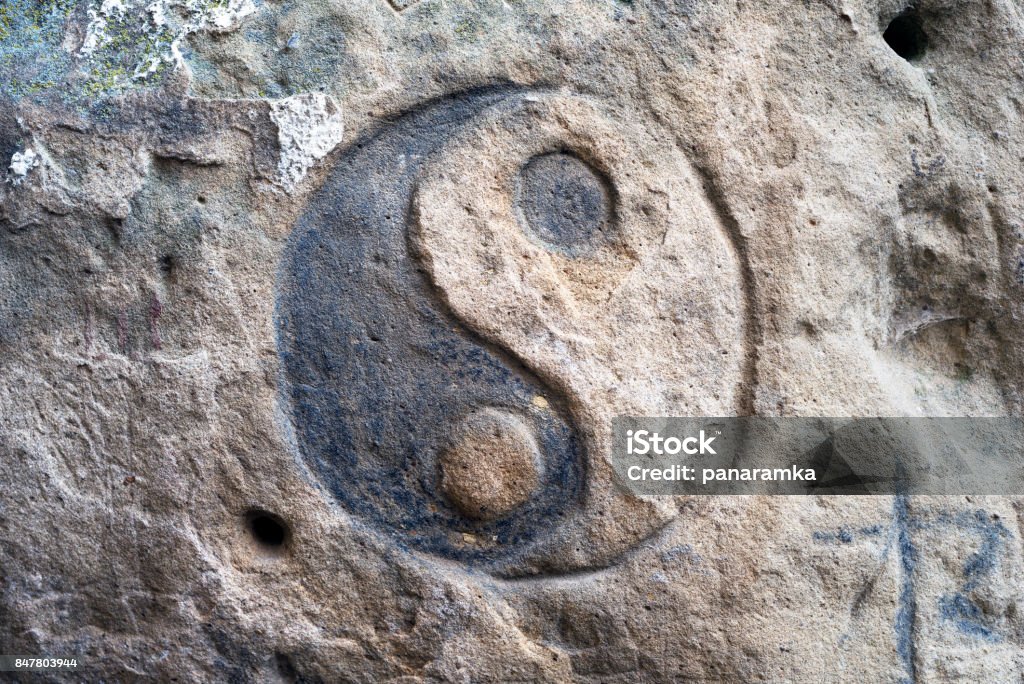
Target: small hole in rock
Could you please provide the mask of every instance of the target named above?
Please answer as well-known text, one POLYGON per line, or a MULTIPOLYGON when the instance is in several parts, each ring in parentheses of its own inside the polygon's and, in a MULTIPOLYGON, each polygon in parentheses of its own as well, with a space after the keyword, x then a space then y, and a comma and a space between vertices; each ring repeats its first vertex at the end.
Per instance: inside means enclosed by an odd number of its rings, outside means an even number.
POLYGON ((265 511, 259 510, 250 512, 247 516, 248 528, 253 537, 260 545, 269 549, 278 549, 285 544, 289 536, 288 526, 278 515, 265 511))
POLYGON ((883 39, 896 54, 908 61, 913 62, 923 57, 926 51, 928 40, 920 18, 913 10, 908 10, 891 21, 883 34, 883 39))

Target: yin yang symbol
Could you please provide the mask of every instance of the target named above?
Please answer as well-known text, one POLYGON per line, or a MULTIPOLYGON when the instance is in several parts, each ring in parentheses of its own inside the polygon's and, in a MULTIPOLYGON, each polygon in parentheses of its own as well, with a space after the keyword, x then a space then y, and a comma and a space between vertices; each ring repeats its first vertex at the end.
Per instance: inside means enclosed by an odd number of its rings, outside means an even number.
MULTIPOLYGON (((591 397, 595 390, 572 366, 616 369, 608 354, 573 348, 572 339, 598 335, 591 320, 629 294, 673 238, 673 223, 695 234, 719 230, 711 217, 702 224, 629 180, 631 175, 603 144, 602 125, 625 147, 631 142, 612 115, 578 96, 508 87, 463 93, 421 106, 347 147, 293 230, 279 270, 276 323, 282 371, 281 388, 301 458, 346 511, 406 548, 510 576, 563 572, 606 564, 666 524, 676 512, 671 506, 637 503, 609 486, 606 436, 611 407, 591 397), (630 515, 626 533, 596 538, 597 519, 612 520, 630 515)), ((737 276, 726 239, 715 232, 718 257, 729 266, 720 277, 729 288, 737 276)))

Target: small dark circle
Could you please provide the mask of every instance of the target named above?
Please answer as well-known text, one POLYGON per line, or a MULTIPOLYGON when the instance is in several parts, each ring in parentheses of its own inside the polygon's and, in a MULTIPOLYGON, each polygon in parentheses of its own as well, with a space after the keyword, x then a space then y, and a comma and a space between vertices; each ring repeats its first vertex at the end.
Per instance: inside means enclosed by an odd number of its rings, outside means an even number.
POLYGON ((928 39, 923 27, 920 16, 912 10, 908 10, 891 21, 883 34, 883 39, 897 55, 910 62, 916 61, 923 57, 927 49, 928 39))
POLYGON ((277 549, 284 546, 289 537, 289 530, 287 525, 278 515, 262 510, 256 510, 248 513, 246 517, 249 531, 253 537, 260 545, 272 549, 277 549))
POLYGON ((574 154, 567 152, 551 152, 531 158, 520 172, 517 196, 518 205, 530 231, 548 246, 572 253, 584 251, 597 246, 612 237, 614 211, 613 196, 609 182, 602 173, 574 154))

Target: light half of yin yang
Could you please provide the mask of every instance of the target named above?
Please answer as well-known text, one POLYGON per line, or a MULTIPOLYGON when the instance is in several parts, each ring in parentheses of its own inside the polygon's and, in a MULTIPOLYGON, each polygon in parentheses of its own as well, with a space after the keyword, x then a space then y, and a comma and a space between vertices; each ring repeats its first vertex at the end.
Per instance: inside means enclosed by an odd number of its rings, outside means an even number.
POLYGON ((285 368, 283 386, 303 457, 346 509, 412 550, 434 554, 505 576, 556 574, 606 566, 656 533, 679 513, 677 500, 634 497, 614 485, 611 468, 611 419, 617 415, 731 415, 739 409, 746 310, 739 258, 684 155, 645 118, 587 96, 497 89, 460 95, 418 110, 352 147, 294 231, 279 281, 278 332, 285 368))

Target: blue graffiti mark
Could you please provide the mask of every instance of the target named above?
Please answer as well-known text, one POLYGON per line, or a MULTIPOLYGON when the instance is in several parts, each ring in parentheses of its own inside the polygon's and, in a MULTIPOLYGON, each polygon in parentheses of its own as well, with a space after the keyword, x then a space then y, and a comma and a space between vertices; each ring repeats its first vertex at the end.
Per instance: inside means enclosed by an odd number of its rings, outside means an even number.
POLYGON ((881 525, 877 525, 867 526, 854 530, 841 526, 835 531, 816 531, 812 533, 812 539, 817 542, 829 544, 848 544, 853 542, 858 537, 877 537, 881 535, 884 529, 881 525))
POLYGON ((689 544, 682 544, 670 548, 661 553, 661 561, 666 564, 673 564, 680 561, 684 561, 690 564, 700 564, 704 562, 703 557, 689 544))
POLYGON ((981 540, 980 548, 965 561, 962 568, 963 582, 955 592, 939 597, 940 617, 952 622, 962 633, 992 641, 999 641, 1003 638, 996 631, 992 616, 987 615, 971 598, 997 566, 1003 543, 1009 532, 1001 521, 993 519, 983 510, 971 512, 961 512, 955 515, 944 514, 935 521, 945 526, 957 526, 977 533, 981 540))
MULTIPOLYGON (((887 540, 879 561, 884 565, 894 548, 898 555, 900 578, 899 593, 893 626, 896 651, 905 674, 903 682, 916 682, 916 646, 914 638, 917 615, 917 599, 914 581, 914 576, 917 560, 917 550, 913 542, 911 532, 913 526, 908 508, 908 498, 904 495, 895 495, 893 503, 891 524, 885 526, 877 524, 862 527, 855 531, 842 526, 835 531, 816 531, 811 535, 814 541, 831 545, 852 543, 857 537, 876 538, 886 534, 887 540)), ((866 598, 872 591, 876 577, 872 577, 859 591, 852 607, 852 613, 857 614, 866 598)))
POLYGON ((939 603, 941 617, 954 623, 962 633, 994 641, 998 639, 991 629, 983 624, 984 616, 980 608, 962 593, 947 594, 940 598, 939 603))
MULTIPOLYGON (((977 533, 982 541, 979 549, 965 560, 961 570, 963 581, 955 592, 943 595, 938 600, 940 619, 953 623, 961 633, 993 642, 1002 641, 994 616, 988 614, 971 598, 996 568, 1010 532, 1003 523, 983 510, 940 513, 929 520, 912 514, 906 494, 894 497, 892 524, 888 527, 879 524, 863 527, 854 532, 842 526, 835 531, 815 531, 812 535, 813 541, 829 544, 848 544, 859 536, 876 537, 888 529, 889 541, 882 553, 881 562, 885 562, 890 551, 895 548, 899 555, 900 587, 894 626, 896 649, 906 675, 904 681, 913 682, 917 677, 915 633, 918 619, 918 599, 915 586, 915 576, 920 552, 913 539, 914 532, 953 527, 977 533)), ((859 594, 854 606, 854 613, 874 582, 873 578, 859 594)))
POLYGON ((909 682, 913 682, 917 680, 916 663, 916 644, 914 638, 915 626, 917 615, 917 601, 914 578, 917 559, 917 552, 912 540, 908 508, 907 495, 895 495, 893 506, 893 524, 896 546, 898 551, 901 571, 901 582, 894 628, 896 633, 896 648, 909 682))
POLYGON ((416 249, 407 236, 411 197, 421 170, 458 129, 489 108, 500 106, 519 93, 510 88, 489 88, 424 106, 388 124, 383 130, 350 146, 292 234, 279 272, 276 317, 279 355, 283 366, 281 389, 289 407, 301 453, 338 501, 358 517, 390 532, 402 545, 473 564, 508 559, 554 527, 577 505, 584 491, 585 465, 578 431, 556 393, 509 354, 484 341, 454 318, 418 263, 416 249), (493 521, 469 520, 439 493, 438 456, 452 437, 452 428, 466 413, 489 406, 518 414, 534 431, 543 460, 539 485, 530 500, 508 516, 493 521), (532 401, 540 393, 549 399, 550 408, 540 409, 532 401), (488 543, 465 544, 464 532, 488 543))

